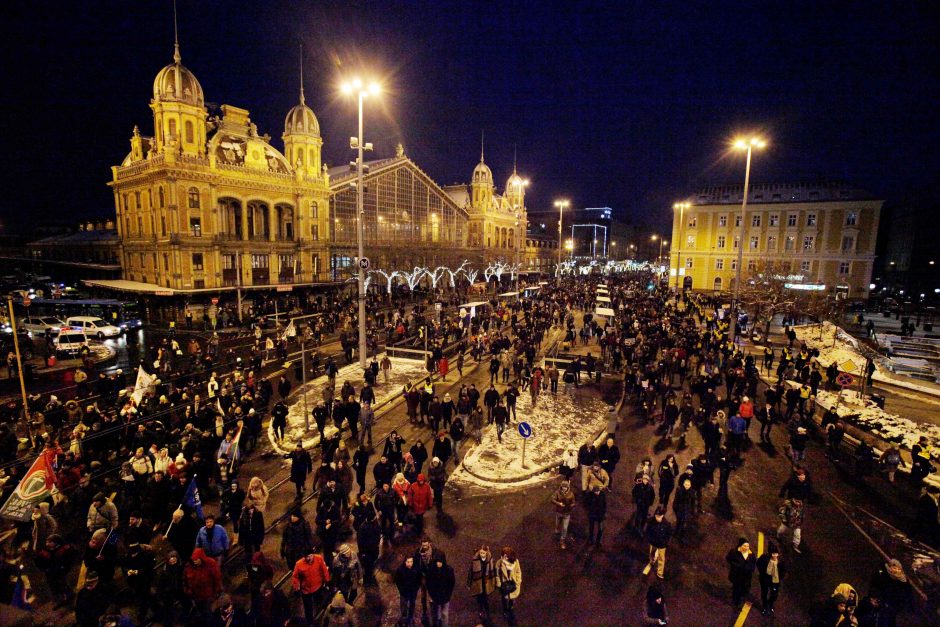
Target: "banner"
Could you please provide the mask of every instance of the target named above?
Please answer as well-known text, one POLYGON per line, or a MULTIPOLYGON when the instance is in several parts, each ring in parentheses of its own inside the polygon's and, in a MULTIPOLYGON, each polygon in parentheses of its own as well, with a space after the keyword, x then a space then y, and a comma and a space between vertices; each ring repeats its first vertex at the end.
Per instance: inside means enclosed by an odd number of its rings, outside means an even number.
POLYGON ((49 497, 54 492, 55 476, 54 471, 48 457, 40 455, 36 460, 0 510, 0 517, 27 522, 31 517, 33 506, 49 497))
POLYGON ((201 500, 195 476, 194 476, 184 496, 183 504, 195 511, 200 520, 204 519, 201 500))
POLYGON ((142 366, 139 366, 134 390, 131 396, 135 403, 139 405, 143 396, 146 392, 154 383, 157 379, 156 375, 150 375, 146 373, 142 366))

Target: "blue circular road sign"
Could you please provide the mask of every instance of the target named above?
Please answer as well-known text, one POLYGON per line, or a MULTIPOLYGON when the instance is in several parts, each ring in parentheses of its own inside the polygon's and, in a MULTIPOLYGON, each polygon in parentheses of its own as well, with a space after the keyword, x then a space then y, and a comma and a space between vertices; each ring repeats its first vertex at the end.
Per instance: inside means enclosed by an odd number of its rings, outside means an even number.
POLYGON ((532 429, 530 425, 526 422, 521 422, 518 426, 518 431, 520 435, 524 438, 529 438, 532 434, 532 429))

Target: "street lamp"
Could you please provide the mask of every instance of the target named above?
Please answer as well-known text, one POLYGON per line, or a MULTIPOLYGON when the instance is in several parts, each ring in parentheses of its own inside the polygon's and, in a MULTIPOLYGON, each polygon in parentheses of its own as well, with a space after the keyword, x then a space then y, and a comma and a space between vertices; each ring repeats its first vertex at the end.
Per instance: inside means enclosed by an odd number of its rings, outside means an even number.
POLYGON ((743 197, 740 218, 740 226, 738 246, 738 254, 735 279, 735 284, 733 292, 733 312, 729 337, 733 345, 737 332, 738 314, 737 310, 741 279, 743 259, 743 251, 745 244, 745 223, 749 184, 749 180, 752 152, 754 148, 761 149, 766 146, 766 141, 758 137, 736 139, 733 146, 737 150, 746 150, 746 164, 743 197))
POLYGON ((655 234, 650 237, 651 241, 659 241, 659 254, 657 258, 657 264, 661 264, 662 253, 663 239, 659 235, 655 234))
POLYGON ((364 184, 363 180, 364 168, 363 154, 364 150, 372 150, 372 144, 363 142, 363 100, 369 96, 378 96, 382 90, 378 82, 371 82, 367 87, 363 80, 356 77, 342 84, 341 91, 348 95, 356 94, 358 98, 358 136, 350 138, 350 148, 358 151, 356 163, 357 177, 356 187, 357 193, 357 213, 358 273, 359 360, 361 368, 366 368, 366 333, 365 278, 368 267, 363 267, 364 259, 363 225, 364 219, 364 184))
POLYGON ((613 258, 614 261, 616 261, 616 255, 614 250, 612 249, 616 248, 617 242, 613 240, 611 240, 610 245, 611 249, 610 254, 609 256, 613 258))
POLYGON ((684 218, 684 210, 690 207, 690 203, 686 202, 681 202, 673 204, 673 210, 679 210, 679 220, 678 227, 676 231, 676 237, 678 244, 676 251, 677 253, 676 280, 676 291, 679 292, 679 276, 681 264, 681 247, 683 222, 684 218))
POLYGON ((565 208, 569 207, 569 200, 557 200, 553 203, 559 210, 558 235, 558 265, 556 269, 556 276, 560 279, 560 271, 562 260, 562 239, 563 217, 563 213, 565 208))
POLYGON ((516 281, 515 288, 518 293, 519 286, 519 278, 521 269, 519 260, 520 256, 520 250, 522 242, 524 241, 521 230, 521 213, 517 210, 515 214, 516 221, 515 223, 516 231, 518 238, 516 244, 516 253, 515 257, 516 271, 516 281))

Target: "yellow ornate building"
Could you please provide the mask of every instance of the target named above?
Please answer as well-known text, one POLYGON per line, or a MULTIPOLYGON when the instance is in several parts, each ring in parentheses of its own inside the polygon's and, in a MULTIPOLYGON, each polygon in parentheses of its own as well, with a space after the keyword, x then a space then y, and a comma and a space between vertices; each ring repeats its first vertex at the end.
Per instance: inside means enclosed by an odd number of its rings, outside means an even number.
POLYGON ((499 257, 508 262, 514 262, 519 248, 520 263, 525 252, 525 234, 527 222, 527 212, 525 204, 525 191, 528 181, 519 176, 514 165, 513 172, 508 179, 503 194, 498 194, 491 169, 485 162, 482 147, 481 158, 473 171, 470 184, 445 185, 444 189, 457 205, 464 208, 468 212, 467 246, 484 259, 492 260, 499 257))
MULTIPOLYGON (((88 285, 164 296, 204 292, 210 295, 237 288, 278 288, 347 280, 356 272, 356 176, 349 166, 326 168, 321 159, 322 139, 318 120, 304 99, 302 74, 299 101, 285 116, 282 152, 273 146, 268 135, 260 135, 246 109, 222 104, 219 116, 209 114, 201 85, 192 72, 183 65, 177 41, 172 62, 158 72, 153 84, 153 135, 144 137, 135 126, 126 158, 112 169, 111 187, 114 195, 122 281, 90 281, 88 285)), ((491 170, 480 157, 470 184, 442 188, 405 155, 400 145, 395 157, 370 162, 364 181, 364 245, 373 269, 386 271, 443 265, 457 267, 465 258, 480 266, 499 258, 523 263, 528 269, 549 271, 544 243, 526 240, 525 180, 513 169, 503 194, 497 194, 491 170)))
POLYGON ((112 181, 124 279, 174 291, 214 290, 225 287, 304 283, 327 279, 329 216, 329 177, 321 162, 322 140, 316 114, 305 104, 302 84, 299 103, 288 112, 285 121, 283 154, 271 145, 269 136, 259 134, 246 109, 222 104, 220 116, 209 116, 202 89, 194 74, 182 65, 178 42, 172 61, 157 74, 153 84, 153 137, 144 137, 135 126, 130 151, 120 165, 112 167, 112 181))
MULTIPOLYGON (((789 289, 821 291, 852 299, 867 299, 872 273, 882 200, 875 199, 863 191, 842 184, 825 182, 812 184, 771 184, 750 186, 744 225, 742 278, 766 272, 784 277, 789 289)), ((724 291, 733 290, 741 235, 742 185, 708 187, 700 191, 682 211, 674 211, 670 268, 670 285, 679 284, 687 289, 724 291)))

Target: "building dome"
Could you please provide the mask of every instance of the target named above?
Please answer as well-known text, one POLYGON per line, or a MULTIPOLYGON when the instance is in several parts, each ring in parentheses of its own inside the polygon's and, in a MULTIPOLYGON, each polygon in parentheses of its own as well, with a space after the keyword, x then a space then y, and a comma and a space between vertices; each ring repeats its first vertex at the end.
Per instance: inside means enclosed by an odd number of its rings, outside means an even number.
POLYGON ((524 179, 514 172, 507 180, 505 191, 508 194, 522 193, 526 184, 524 179))
POLYGON ((299 104, 295 105, 288 113, 285 119, 285 135, 298 134, 304 134, 320 137, 320 128, 319 123, 312 109, 304 104, 303 99, 299 104))
POLYGON ((204 106, 204 98, 203 89, 193 73, 179 62, 179 57, 177 53, 174 62, 164 67, 156 76, 153 86, 153 96, 155 101, 175 101, 200 106, 204 106))
POLYGON ((492 185, 493 181, 493 176, 489 167, 481 160, 474 169, 472 179, 472 183, 483 183, 492 185))

